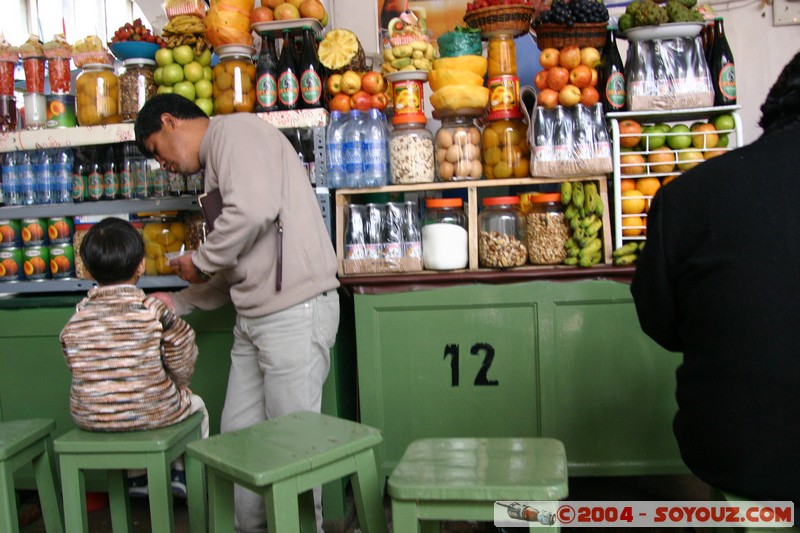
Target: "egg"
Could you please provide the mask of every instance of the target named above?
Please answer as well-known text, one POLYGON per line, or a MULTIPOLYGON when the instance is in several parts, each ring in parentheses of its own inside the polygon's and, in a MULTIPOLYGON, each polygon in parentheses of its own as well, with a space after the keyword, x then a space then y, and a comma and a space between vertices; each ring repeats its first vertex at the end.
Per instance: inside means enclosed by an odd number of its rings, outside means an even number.
POLYGON ((478 160, 472 160, 471 163, 470 178, 475 179, 480 179, 482 175, 482 163, 478 160))
POLYGON ((448 181, 452 180, 454 173, 455 169, 453 164, 447 161, 443 161, 438 165, 439 175, 440 179, 444 181, 448 181))
POLYGON ((455 175, 459 177, 466 177, 470 176, 471 170, 472 165, 470 160, 466 159, 462 159, 455 164, 455 175))
POLYGON ((476 127, 471 127, 469 130, 469 139, 471 144, 478 146, 481 142, 481 135, 480 130, 476 127))
POLYGON ((453 136, 448 130, 444 129, 440 129, 437 134, 436 139, 437 146, 446 149, 453 145, 453 136))
POLYGON ((451 163, 456 163, 461 158, 462 150, 458 145, 454 144, 447 149, 445 160, 451 163))

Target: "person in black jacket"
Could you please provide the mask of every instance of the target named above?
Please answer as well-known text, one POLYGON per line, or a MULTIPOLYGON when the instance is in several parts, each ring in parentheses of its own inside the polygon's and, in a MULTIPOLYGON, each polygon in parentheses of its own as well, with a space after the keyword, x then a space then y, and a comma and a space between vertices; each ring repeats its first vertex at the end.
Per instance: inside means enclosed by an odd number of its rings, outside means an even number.
POLYGON ((704 162, 661 189, 655 197, 648 215, 647 240, 631 288, 642 330, 667 350, 684 353, 683 363, 677 371, 677 411, 673 426, 684 462, 696 476, 713 486, 752 499, 800 502, 800 52, 784 68, 761 108, 763 134, 755 142, 704 162))

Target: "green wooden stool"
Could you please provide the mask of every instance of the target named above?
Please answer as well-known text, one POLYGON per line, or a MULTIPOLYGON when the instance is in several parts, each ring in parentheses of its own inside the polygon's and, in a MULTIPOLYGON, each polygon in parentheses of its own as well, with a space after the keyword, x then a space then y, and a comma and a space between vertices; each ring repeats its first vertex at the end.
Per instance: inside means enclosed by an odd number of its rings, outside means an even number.
POLYGON ((32 464, 46 528, 49 533, 63 533, 63 526, 60 497, 56 477, 55 459, 51 434, 56 425, 54 420, 31 419, 5 422, 0 422, 0 532, 15 533, 19 532, 13 472, 26 465, 32 464))
MULTIPOLYGON (((88 529, 84 474, 84 470, 107 470, 109 497, 113 529, 117 533, 132 532, 130 506, 125 481, 125 471, 129 469, 147 469, 147 474, 152 533, 174 532, 170 471, 172 462, 184 453, 189 442, 201 439, 202 413, 195 413, 185 420, 171 426, 151 430, 122 432, 95 432, 75 429, 57 438, 53 443, 60 462, 66 526, 67 533, 86 533, 88 529)), ((185 461, 190 529, 192 533, 206 532, 205 484, 201 464, 187 457, 185 461)))
POLYGON ((568 481, 565 448, 559 440, 545 438, 442 438, 418 440, 410 444, 388 480, 388 492, 391 497, 393 529, 395 533, 415 533, 421 529, 428 532, 439 532, 440 520, 469 520, 494 522, 494 501, 555 501, 568 496, 568 481))
POLYGON ((187 454, 205 463, 208 482, 210 529, 212 533, 232 533, 234 529, 234 508, 233 485, 237 484, 262 495, 265 501, 269 532, 292 533, 300 531, 317 532, 312 488, 349 475, 362 530, 373 533, 386 533, 387 527, 373 448, 383 441, 378 430, 350 421, 311 412, 296 412, 241 430, 217 435, 189 445, 187 454))

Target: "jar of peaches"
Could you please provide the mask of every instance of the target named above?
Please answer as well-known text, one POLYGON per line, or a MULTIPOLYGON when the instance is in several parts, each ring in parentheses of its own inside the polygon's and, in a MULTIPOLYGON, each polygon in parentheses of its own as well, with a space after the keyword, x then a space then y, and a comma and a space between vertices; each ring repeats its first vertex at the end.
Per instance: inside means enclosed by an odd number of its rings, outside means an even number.
POLYGON ((77 118, 79 126, 87 126, 116 123, 122 122, 120 107, 119 80, 115 73, 112 65, 96 63, 91 63, 83 66, 82 71, 77 77, 76 85, 77 118))
POLYGON ((215 114, 228 114, 236 112, 253 112, 256 101, 256 86, 255 82, 256 70, 253 58, 256 51, 252 46, 237 44, 227 44, 216 48, 220 61, 213 69, 213 87, 214 109, 215 114))
POLYGON ((496 120, 489 123, 484 129, 482 135, 483 161, 483 172, 487 179, 524 178, 530 176, 530 149, 527 139, 527 128, 523 120, 496 120))

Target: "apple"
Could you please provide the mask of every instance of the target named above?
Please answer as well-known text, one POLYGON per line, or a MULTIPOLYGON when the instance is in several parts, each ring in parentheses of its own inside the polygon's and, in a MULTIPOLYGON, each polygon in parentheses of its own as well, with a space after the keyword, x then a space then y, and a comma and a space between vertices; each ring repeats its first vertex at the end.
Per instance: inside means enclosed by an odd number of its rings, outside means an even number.
POLYGON ((388 105, 388 97, 384 91, 379 93, 373 94, 371 96, 371 107, 377 109, 381 111, 385 110, 388 105))
POLYGON ((581 89, 590 86, 592 77, 592 69, 585 65, 579 64, 579 65, 571 69, 569 75, 569 83, 581 89))
POLYGON ((210 49, 206 48, 200 55, 195 57, 195 59, 202 67, 210 66, 212 55, 210 49))
POLYGON ((715 132, 717 131, 713 124, 707 123, 702 123, 692 128, 692 146, 696 148, 707 149, 714 148, 717 146, 719 139, 719 135, 715 132))
POLYGON ((668 146, 674 150, 680 150, 688 148, 692 145, 692 139, 689 127, 684 124, 677 124, 672 126, 666 141, 668 146))
POLYGON ((351 109, 350 96, 342 92, 340 92, 332 97, 330 101, 328 106, 331 111, 339 111, 343 113, 348 113, 351 109))
POLYGON ((357 91, 350 96, 350 104, 352 109, 356 109, 360 111, 367 111, 373 106, 371 105, 372 99, 372 95, 362 89, 357 91))
POLYGON ((188 45, 182 45, 173 49, 172 53, 174 58, 175 62, 182 66, 188 64, 194 60, 194 52, 193 48, 188 45))
POLYGON ((275 21, 288 20, 294 20, 300 18, 299 11, 297 7, 288 2, 284 2, 275 8, 273 13, 275 21))
POLYGON ((632 148, 638 144, 641 138, 642 128, 639 123, 632 119, 625 119, 619 122, 620 138, 619 142, 622 147, 632 148))
POLYGON ((559 92, 558 99, 560 104, 566 107, 571 107, 575 105, 580 102, 581 98, 581 89, 571 84, 566 84, 559 92))
POLYGON ((726 133, 720 133, 719 135, 719 139, 717 144, 717 148, 726 148, 728 147, 729 139, 729 135, 726 133))
POLYGON ((668 173, 672 172, 676 164, 676 157, 674 152, 667 147, 663 146, 652 151, 647 157, 647 162, 650 164, 649 169, 651 173, 668 173))
POLYGON ((666 136, 660 127, 655 125, 643 126, 642 131, 643 135, 642 140, 644 150, 655 150, 664 146, 666 142, 666 136))
POLYGON ((361 76, 354 71, 349 70, 342 74, 341 83, 341 90, 346 94, 351 96, 361 89, 361 76))
POLYGON ((173 89, 174 93, 183 96, 189 100, 194 101, 196 97, 196 93, 195 89, 194 84, 188 81, 182 81, 174 84, 173 89))
POLYGON ((548 88, 559 91, 569 82, 569 70, 564 67, 557 66, 551 68, 548 70, 547 81, 548 88))
POLYGON ((620 156, 620 172, 624 175, 629 175, 646 174, 646 159, 640 154, 629 154, 627 153, 620 156))
POLYGON ((731 130, 735 129, 735 122, 734 117, 730 114, 724 114, 713 117, 712 123, 716 129, 720 131, 731 130))
POLYGON ((342 76, 341 74, 336 73, 330 75, 327 80, 326 85, 327 90, 330 95, 335 95, 341 92, 342 90, 341 86, 342 76))
POLYGON ((534 84, 539 91, 543 90, 547 88, 547 80, 548 70, 540 70, 536 75, 534 79, 534 84))
POLYGON ((595 87, 589 86, 581 89, 581 98, 580 103, 588 107, 592 106, 598 103, 600 98, 599 93, 595 87))
POLYGON ((203 68, 201 64, 197 61, 193 61, 183 67, 185 80, 194 83, 199 81, 203 79, 203 68))
POLYGON ((260 22, 269 22, 274 20, 273 11, 268 7, 260 6, 253 9, 251 13, 251 23, 260 22))
POLYGON ((539 61, 542 67, 546 69, 549 69, 558 65, 559 65, 559 59, 560 53, 558 49, 552 48, 545 48, 540 54, 539 61))
POLYGON ((164 67, 175 62, 174 59, 172 50, 165 48, 161 48, 155 52, 155 59, 158 66, 164 67))
POLYGON ((170 94, 174 92, 172 86, 164 85, 162 85, 157 88, 157 94, 170 94))
POLYGON ((162 75, 164 85, 168 86, 172 86, 184 80, 184 74, 183 69, 180 64, 174 63, 165 66, 162 75))
POLYGON ((572 69, 579 65, 581 61, 581 57, 580 48, 576 45, 567 45, 560 50, 559 55, 559 65, 568 69, 572 69))
POLYGON ((153 74, 154 80, 157 86, 158 85, 163 85, 163 67, 158 67, 154 70, 153 74))
POLYGON ((538 99, 538 104, 542 106, 547 109, 552 109, 556 107, 559 103, 559 93, 553 89, 547 88, 539 92, 538 99))
POLYGON ((678 153, 678 168, 682 171, 686 171, 704 161, 703 153, 699 151, 683 151, 678 153))
POLYGON ((195 104, 202 109, 207 116, 211 116, 213 112, 213 101, 209 98, 198 98, 195 100, 195 104))
POLYGON ((374 71, 369 71, 361 76, 361 88, 372 95, 384 92, 386 89, 386 80, 380 72, 374 71))
POLYGON ((202 79, 195 82, 195 90, 197 99, 211 99, 213 92, 213 85, 209 80, 202 79))
POLYGON ((212 81, 213 79, 213 71, 211 67, 209 66, 204 66, 203 69, 203 79, 205 80, 212 81))
POLYGON ((596 87, 598 83, 599 79, 597 69, 593 68, 591 69, 592 73, 592 78, 590 84, 592 87, 596 87))
POLYGON ((596 48, 592 47, 585 47, 580 50, 580 64, 584 65, 591 68, 595 68, 599 64, 601 57, 600 52, 596 48))

